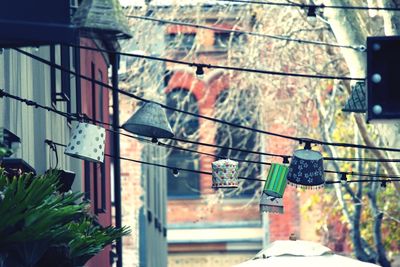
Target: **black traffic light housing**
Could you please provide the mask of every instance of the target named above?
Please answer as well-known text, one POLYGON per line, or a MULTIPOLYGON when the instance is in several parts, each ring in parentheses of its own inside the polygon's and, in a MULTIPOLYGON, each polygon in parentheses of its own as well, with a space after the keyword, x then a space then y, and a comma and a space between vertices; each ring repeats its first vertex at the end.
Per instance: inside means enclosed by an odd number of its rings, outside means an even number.
POLYGON ((379 120, 400 119, 400 36, 384 36, 382 37, 368 37, 367 40, 367 122, 374 120, 379 120))

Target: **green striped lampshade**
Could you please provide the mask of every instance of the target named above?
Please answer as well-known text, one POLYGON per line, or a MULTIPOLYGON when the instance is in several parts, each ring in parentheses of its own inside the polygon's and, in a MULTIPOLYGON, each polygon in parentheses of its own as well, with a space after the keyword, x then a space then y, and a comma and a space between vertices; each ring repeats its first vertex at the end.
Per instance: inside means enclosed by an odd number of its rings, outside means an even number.
POLYGON ((272 164, 269 170, 268 176, 265 183, 264 187, 263 192, 268 195, 279 198, 282 198, 286 187, 287 181, 286 177, 288 172, 288 167, 284 165, 280 164, 272 163, 272 164))

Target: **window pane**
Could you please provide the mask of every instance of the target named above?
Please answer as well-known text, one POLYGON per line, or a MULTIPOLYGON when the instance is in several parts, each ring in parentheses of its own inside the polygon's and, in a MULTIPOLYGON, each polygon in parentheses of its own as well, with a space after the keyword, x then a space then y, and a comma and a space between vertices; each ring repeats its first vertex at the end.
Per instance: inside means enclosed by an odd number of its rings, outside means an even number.
MULTIPOLYGON (((229 95, 229 90, 225 90, 217 97, 216 110, 216 117, 236 124, 245 125, 252 127, 257 128, 255 115, 256 107, 251 106, 251 96, 244 94, 229 95), (228 109, 232 107, 232 101, 236 107, 231 111, 228 109)), ((216 144, 228 147, 238 148, 246 150, 257 150, 257 144, 259 144, 257 133, 226 125, 219 124, 217 129, 216 140, 216 144)), ((216 150, 216 157, 238 159, 245 159, 255 161, 259 161, 261 160, 259 155, 250 153, 232 150, 225 148, 220 148, 216 150)), ((240 180, 240 188, 231 195, 233 197, 249 197, 253 195, 256 189, 261 186, 259 181, 244 180, 240 180)), ((239 166, 239 172, 241 177, 256 178, 261 172, 261 166, 253 163, 241 163, 239 166)))
MULTIPOLYGON (((199 195, 199 181, 200 175, 196 173, 180 171, 179 176, 175 177, 170 171, 168 174, 168 196, 173 197, 191 197, 199 195)), ((167 115, 173 129, 177 138, 196 140, 196 136, 199 126, 198 118, 188 115, 182 113, 174 112, 167 110, 167 115)), ((175 89, 167 95, 167 105, 173 107, 192 112, 198 114, 198 108, 196 99, 190 92, 184 89, 175 89)), ((199 170, 199 159, 198 154, 177 150, 171 150, 167 159, 167 165, 179 168, 197 170, 199 170)), ((191 145, 190 149, 198 150, 196 145, 191 145)))
POLYGON ((169 34, 165 36, 167 46, 171 48, 182 49, 191 49, 195 42, 196 33, 182 33, 176 34, 172 33, 174 34, 169 34))

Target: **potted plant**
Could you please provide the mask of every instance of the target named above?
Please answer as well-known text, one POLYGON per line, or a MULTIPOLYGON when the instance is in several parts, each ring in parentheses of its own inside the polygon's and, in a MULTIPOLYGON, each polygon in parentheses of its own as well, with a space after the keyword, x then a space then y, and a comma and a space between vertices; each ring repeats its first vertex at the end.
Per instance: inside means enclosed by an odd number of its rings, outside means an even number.
POLYGON ((116 239, 129 233, 128 228, 116 229, 112 227, 103 228, 95 223, 95 219, 87 213, 87 203, 79 203, 83 194, 70 192, 62 194, 58 194, 59 180, 57 172, 49 172, 41 176, 26 174, 10 179, 1 169, 0 171, 0 267, 28 267, 51 266, 47 264, 51 258, 56 258, 56 266, 80 266, 105 247, 116 239))

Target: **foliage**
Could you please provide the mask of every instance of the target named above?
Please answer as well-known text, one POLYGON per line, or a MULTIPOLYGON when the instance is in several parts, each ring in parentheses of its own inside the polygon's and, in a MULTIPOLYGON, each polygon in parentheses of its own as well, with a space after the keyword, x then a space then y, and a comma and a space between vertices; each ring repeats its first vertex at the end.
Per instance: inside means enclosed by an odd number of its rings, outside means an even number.
POLYGON ((74 234, 74 238, 68 243, 70 250, 71 257, 75 259, 76 263, 80 264, 84 264, 86 261, 99 252, 107 245, 111 244, 115 240, 129 234, 130 230, 126 227, 122 227, 121 229, 117 229, 111 226, 104 228, 96 224, 93 218, 87 217, 86 216, 77 222, 71 222, 67 227, 70 232, 74 234))
MULTIPOLYGON (((93 256, 117 239, 129 233, 129 229, 125 227, 118 229, 112 226, 104 228, 96 223, 96 219, 87 214, 87 204, 83 202, 76 204, 84 194, 80 193, 72 193, 58 194, 58 176, 56 172, 51 172, 36 177, 31 174, 24 174, 18 177, 8 177, 5 172, 0 171, 0 190, 1 194, 0 203, 0 261, 6 259, 5 266, 48 266, 48 260, 41 257, 53 257, 63 255, 75 264, 82 265, 93 256), (58 251, 60 254, 50 253, 45 251, 58 251)), ((61 262, 61 257, 52 262, 61 262)))
POLYGON ((8 178, 3 170, 0 175, 0 190, 4 196, 0 204, 0 237, 0 248, 11 244, 22 243, 28 240, 33 241, 47 239, 54 240, 58 238, 63 238, 69 235, 66 228, 61 227, 74 218, 78 214, 82 212, 84 204, 73 204, 83 195, 79 193, 66 194, 62 196, 55 193, 57 186, 58 177, 54 173, 52 174, 35 177, 30 174, 24 174, 19 177, 8 178))

